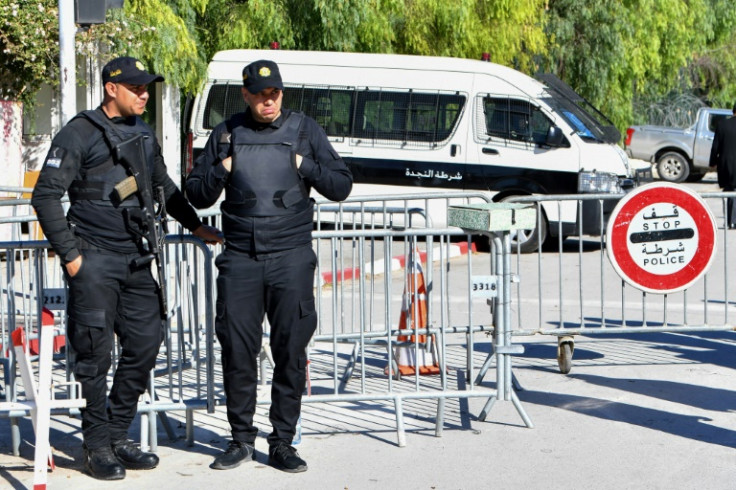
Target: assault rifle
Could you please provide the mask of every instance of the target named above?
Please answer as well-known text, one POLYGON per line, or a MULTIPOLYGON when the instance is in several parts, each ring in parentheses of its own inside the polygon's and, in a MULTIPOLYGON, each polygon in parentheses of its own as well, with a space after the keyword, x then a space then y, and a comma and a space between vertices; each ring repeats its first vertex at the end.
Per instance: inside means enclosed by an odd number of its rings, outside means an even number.
MULTIPOLYGON (((113 150, 116 161, 120 163, 130 175, 115 186, 114 191, 115 198, 122 202, 134 193, 138 195, 142 215, 133 217, 140 226, 133 228, 142 238, 143 249, 146 253, 134 261, 135 267, 142 267, 155 260, 159 290, 158 291, 161 319, 166 320, 168 314, 166 284, 166 276, 162 252, 167 229, 166 220, 165 197, 162 187, 157 187, 158 209, 154 206, 154 201, 143 141, 145 136, 139 134, 114 146, 113 150)), ((128 213, 128 221, 132 218, 132 213, 128 213)))

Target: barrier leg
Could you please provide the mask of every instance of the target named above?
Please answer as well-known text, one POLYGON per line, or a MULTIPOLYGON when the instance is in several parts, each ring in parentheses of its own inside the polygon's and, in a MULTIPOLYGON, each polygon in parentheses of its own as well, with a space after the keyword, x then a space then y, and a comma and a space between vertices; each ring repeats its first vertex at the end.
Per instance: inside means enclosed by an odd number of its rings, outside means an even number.
POLYGON ((187 408, 185 412, 186 422, 186 438, 187 446, 191 447, 194 446, 194 416, 193 418, 194 411, 193 409, 187 408))
POLYGON ((533 428, 533 423, 524 410, 518 397, 514 391, 511 391, 511 395, 512 401, 517 410, 525 424, 527 428, 533 428))
POLYGON ((34 464, 34 490, 42 490, 46 488, 48 468, 54 469, 54 465, 49 440, 51 393, 51 384, 53 325, 42 325, 39 330, 40 337, 39 358, 39 378, 38 387, 36 387, 30 362, 26 354, 27 347, 26 338, 23 328, 16 328, 12 334, 12 340, 27 400, 32 403, 31 414, 35 435, 34 464))
MULTIPOLYGON (((512 401, 523 421, 528 428, 532 428, 533 424, 524 410, 518 397, 515 392, 516 387, 521 388, 512 371, 512 356, 524 352, 523 346, 513 344, 510 323, 510 287, 511 283, 510 250, 509 232, 497 233, 494 239, 495 270, 498 274, 498 293, 487 301, 494 319, 494 324, 492 352, 488 357, 481 370, 484 375, 492 357, 496 357, 496 392, 491 395, 479 415, 479 420, 484 421, 494 404, 497 400, 512 401)), ((480 382, 483 377, 479 375, 476 381, 480 382)))
POLYGON ((52 355, 54 334, 53 325, 41 326, 38 389, 36 396, 35 425, 36 441, 34 457, 34 490, 41 490, 46 488, 47 478, 47 469, 55 469, 49 441, 50 419, 52 355))
POLYGON ((406 438, 404 425, 403 418, 403 403, 401 397, 396 397, 394 401, 395 401, 395 411, 397 423, 397 442, 399 447, 406 447, 406 438))
POLYGON ((354 342, 352 351, 348 360, 346 368, 344 373, 340 381, 339 388, 341 391, 345 389, 351 377, 354 370, 355 365, 357 362, 357 354, 359 346, 359 342, 354 342))
POLYGON ((20 455, 20 444, 21 440, 19 422, 19 417, 10 417, 11 439, 12 453, 15 457, 20 455))
POLYGON ((491 345, 491 351, 484 362, 480 369, 475 381, 475 385, 480 385, 493 360, 495 353, 493 352, 493 348, 491 345))
POLYGON ((445 402, 444 398, 438 398, 437 411, 435 431, 435 437, 441 437, 442 435, 444 422, 445 402))

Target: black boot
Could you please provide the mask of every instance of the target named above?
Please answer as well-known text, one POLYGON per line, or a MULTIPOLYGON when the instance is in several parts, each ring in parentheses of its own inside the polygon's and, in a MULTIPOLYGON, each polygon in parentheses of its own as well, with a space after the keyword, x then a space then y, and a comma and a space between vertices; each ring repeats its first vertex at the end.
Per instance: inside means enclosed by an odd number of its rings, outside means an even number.
POLYGON ((158 456, 152 453, 147 453, 140 450, 132 441, 126 440, 114 441, 111 445, 112 451, 117 458, 127 469, 136 470, 145 470, 155 468, 159 462, 158 456))
POLYGON ((303 472, 308 469, 307 464, 299 455, 294 447, 285 442, 280 442, 269 447, 269 464, 274 467, 283 471, 292 473, 303 472))
POLYGON ((229 442, 227 450, 216 457, 210 467, 214 469, 223 470, 235 468, 243 462, 254 460, 254 446, 244 442, 234 440, 229 442))
POLYGON ((90 449, 84 444, 85 469, 92 477, 102 480, 117 480, 125 478, 125 469, 115 456, 112 450, 108 445, 100 448, 90 449))

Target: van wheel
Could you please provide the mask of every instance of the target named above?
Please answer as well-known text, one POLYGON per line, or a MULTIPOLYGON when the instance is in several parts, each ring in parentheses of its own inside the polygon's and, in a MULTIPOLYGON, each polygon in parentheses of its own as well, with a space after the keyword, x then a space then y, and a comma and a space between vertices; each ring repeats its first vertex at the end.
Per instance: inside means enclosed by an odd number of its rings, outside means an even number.
POLYGON ((688 177, 690 173, 689 164, 684 156, 676 152, 668 152, 661 155, 657 161, 657 171, 660 179, 668 182, 677 183, 684 182, 688 177))
MULTIPOLYGON (((522 253, 532 253, 538 250, 544 244, 548 234, 548 222, 545 213, 541 209, 541 219, 537 217, 537 225, 534 229, 518 230, 514 230, 510 231, 511 249, 514 252, 519 251, 522 253)), ((503 202, 516 196, 507 196, 499 202, 503 202)))

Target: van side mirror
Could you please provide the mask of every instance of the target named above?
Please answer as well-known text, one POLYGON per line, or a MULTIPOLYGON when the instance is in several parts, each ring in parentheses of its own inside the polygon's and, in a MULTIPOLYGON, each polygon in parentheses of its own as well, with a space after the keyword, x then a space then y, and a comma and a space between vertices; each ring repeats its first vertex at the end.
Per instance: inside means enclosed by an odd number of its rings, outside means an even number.
POLYGON ((545 142, 546 145, 550 147, 560 147, 565 146, 566 139, 562 131, 559 127, 555 126, 551 126, 548 131, 545 142))

